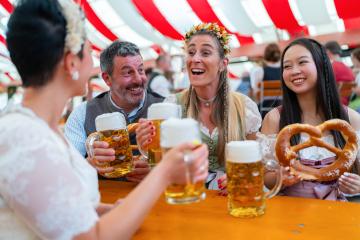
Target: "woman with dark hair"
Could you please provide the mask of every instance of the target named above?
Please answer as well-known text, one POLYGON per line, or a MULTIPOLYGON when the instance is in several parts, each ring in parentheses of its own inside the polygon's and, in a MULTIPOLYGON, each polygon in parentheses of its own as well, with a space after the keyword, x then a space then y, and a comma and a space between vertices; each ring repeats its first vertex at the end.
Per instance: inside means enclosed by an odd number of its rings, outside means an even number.
MULTIPOLYGON (((229 90, 229 85, 227 77, 228 54, 230 50, 228 45, 230 36, 223 28, 214 23, 202 23, 191 28, 185 35, 185 51, 186 55, 185 59, 191 87, 181 92, 168 97, 164 100, 182 105, 183 117, 192 117, 200 123, 202 139, 209 147, 209 170, 210 174, 206 184, 209 189, 223 189, 219 179, 224 176, 225 152, 225 144, 230 141, 250 139, 255 139, 261 124, 261 118, 256 104, 248 97, 242 94, 235 92, 229 90)), ((155 131, 155 127, 144 120, 141 120, 142 124, 137 128, 137 142, 144 148, 152 141, 151 139, 155 131)))
MULTIPOLYGON (((360 131, 360 117, 358 113, 341 104, 335 80, 330 61, 323 46, 319 43, 311 39, 302 38, 294 41, 287 46, 282 54, 281 67, 281 77, 283 93, 283 101, 281 106, 270 111, 264 119, 261 132, 266 135, 271 135, 276 134, 284 127, 290 124, 297 123, 303 123, 310 124, 315 126, 327 120, 336 118, 348 121, 353 127, 359 135, 360 131)), ((359 162, 359 157, 358 155, 355 166, 355 173, 345 173, 338 180, 331 182, 326 182, 302 181, 297 177, 289 174, 288 169, 284 169, 283 189, 282 191, 283 195, 336 200, 346 200, 343 194, 356 194, 360 193, 360 179, 358 166, 359 162)), ((323 166, 330 163, 335 160, 334 154, 324 149, 314 146, 299 151, 300 161, 311 166, 323 166)), ((323 140, 332 144, 338 147, 343 147, 345 142, 343 136, 338 132, 331 132, 324 136, 323 140)), ((271 173, 266 173, 265 182, 268 186, 273 186, 275 178, 271 173)), ((297 144, 306 140, 308 137, 301 134, 292 139, 292 144, 297 144)))
MULTIPOLYGON (((164 155, 160 164, 119 204, 113 205, 100 203, 96 170, 65 139, 58 126, 64 106, 70 97, 84 95, 86 82, 90 76, 92 65, 91 46, 86 39, 83 15, 79 7, 71 0, 21 0, 8 21, 7 44, 11 58, 21 76, 25 91, 23 101, 19 106, 9 106, 5 112, 1 113, 0 128, 0 239, 129 239, 140 225, 146 214, 170 183, 186 183, 184 152, 193 150, 196 146, 186 143, 174 148, 164 155)), ((195 182, 204 180, 207 175, 207 147, 203 145, 190 153, 194 167, 189 168, 195 182)))

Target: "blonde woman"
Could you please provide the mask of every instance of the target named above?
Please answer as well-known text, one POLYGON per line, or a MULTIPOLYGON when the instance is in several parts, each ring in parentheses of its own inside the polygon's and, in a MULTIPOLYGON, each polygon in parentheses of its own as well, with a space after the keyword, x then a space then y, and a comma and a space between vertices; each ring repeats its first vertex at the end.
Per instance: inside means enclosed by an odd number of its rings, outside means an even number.
MULTIPOLYGON (((224 175, 225 153, 225 146, 226 142, 236 140, 255 139, 258 131, 261 125, 261 118, 256 104, 247 96, 229 90, 229 85, 227 77, 227 73, 229 46, 229 35, 226 30, 214 23, 204 23, 193 27, 185 36, 186 66, 191 84, 189 88, 177 94, 167 97, 164 101, 170 101, 181 105, 183 110, 183 117, 190 117, 196 119, 200 123, 203 142, 207 144, 209 149, 209 170, 210 174, 207 180, 207 185, 209 189, 223 189, 218 179, 224 175)), ((144 150, 151 141, 151 137, 155 134, 155 126, 149 121, 142 119, 140 125, 137 130, 137 141, 144 150)))

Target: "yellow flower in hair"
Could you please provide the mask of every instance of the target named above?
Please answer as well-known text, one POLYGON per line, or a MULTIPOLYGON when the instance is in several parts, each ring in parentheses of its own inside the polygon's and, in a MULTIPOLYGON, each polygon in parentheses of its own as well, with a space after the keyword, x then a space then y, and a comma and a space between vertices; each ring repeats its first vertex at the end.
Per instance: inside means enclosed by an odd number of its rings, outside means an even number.
POLYGON ((185 42, 188 42, 192 36, 198 32, 202 31, 212 33, 219 41, 224 51, 225 55, 229 54, 230 53, 230 49, 229 45, 230 35, 226 30, 225 28, 220 26, 216 23, 200 23, 200 24, 193 26, 185 35, 185 42))

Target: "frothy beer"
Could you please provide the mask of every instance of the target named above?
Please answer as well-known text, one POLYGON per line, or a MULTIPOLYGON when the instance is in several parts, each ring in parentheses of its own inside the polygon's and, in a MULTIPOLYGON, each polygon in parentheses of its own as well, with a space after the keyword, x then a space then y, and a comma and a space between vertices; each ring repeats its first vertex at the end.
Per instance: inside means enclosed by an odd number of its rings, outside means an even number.
POLYGON ((263 191, 264 181, 264 166, 262 162, 262 159, 258 142, 252 141, 239 141, 228 143, 226 147, 226 166, 229 214, 238 217, 249 217, 258 216, 264 214, 265 204, 265 196, 263 191))
POLYGON ((150 166, 154 166, 159 163, 162 157, 162 153, 160 145, 160 126, 163 121, 170 118, 181 118, 181 106, 173 103, 153 103, 148 109, 147 119, 152 120, 153 124, 155 128, 155 135, 152 139, 152 142, 148 146, 148 161, 150 166))
POLYGON ((111 162, 107 163, 101 164, 101 167, 114 167, 114 172, 102 174, 106 177, 111 178, 121 177, 129 173, 132 169, 132 151, 130 145, 129 136, 126 127, 126 121, 124 115, 118 112, 113 113, 108 113, 100 115, 95 119, 95 124, 98 136, 100 141, 104 141, 109 144, 109 148, 113 148, 115 151, 115 160, 111 162))
MULTIPOLYGON (((198 123, 192 119, 189 118, 185 119, 173 119, 165 120, 161 125, 161 138, 160 143, 163 153, 164 153, 174 147, 187 142, 191 142, 196 144, 200 144, 201 140, 198 123)), ((205 198, 205 191, 204 182, 200 182, 193 184, 191 179, 189 179, 188 183, 184 185, 178 184, 174 184, 168 187, 165 192, 165 196, 168 203, 173 204, 178 204, 196 202, 200 200, 205 198)))

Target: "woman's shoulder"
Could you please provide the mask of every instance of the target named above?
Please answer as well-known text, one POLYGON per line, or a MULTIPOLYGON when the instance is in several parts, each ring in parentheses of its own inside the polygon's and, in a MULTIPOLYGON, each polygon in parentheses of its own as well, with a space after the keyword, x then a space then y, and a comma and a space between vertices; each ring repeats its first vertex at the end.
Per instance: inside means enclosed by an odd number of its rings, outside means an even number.
POLYGON ((279 132, 280 114, 278 108, 274 108, 265 115, 262 125, 262 129, 261 130, 262 133, 267 135, 272 134, 276 134, 279 132))
POLYGON ((48 145, 54 144, 52 131, 46 123, 41 119, 37 117, 34 113, 27 109, 15 109, 10 111, 6 111, 1 115, 0 120, 0 144, 13 148, 18 146, 33 145, 39 146, 41 142, 42 143, 48 145))

